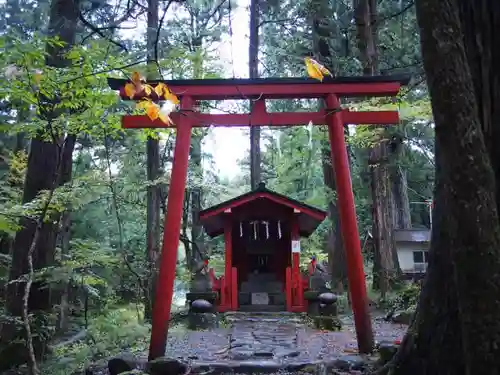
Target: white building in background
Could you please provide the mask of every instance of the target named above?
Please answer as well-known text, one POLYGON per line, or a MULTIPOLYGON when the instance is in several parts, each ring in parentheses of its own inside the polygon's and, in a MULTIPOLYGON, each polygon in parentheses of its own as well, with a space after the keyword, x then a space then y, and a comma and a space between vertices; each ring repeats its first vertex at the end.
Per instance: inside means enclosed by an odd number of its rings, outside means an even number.
POLYGON ((411 229, 399 229, 394 231, 394 238, 400 267, 404 275, 408 278, 412 278, 419 279, 423 277, 427 268, 428 262, 428 253, 430 242, 431 231, 426 228, 415 228, 411 229))

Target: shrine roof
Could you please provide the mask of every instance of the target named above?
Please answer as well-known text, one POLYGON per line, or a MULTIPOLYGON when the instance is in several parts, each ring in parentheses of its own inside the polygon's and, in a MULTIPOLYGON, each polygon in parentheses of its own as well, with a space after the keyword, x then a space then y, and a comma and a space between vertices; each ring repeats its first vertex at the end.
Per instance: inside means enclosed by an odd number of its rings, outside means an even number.
MULTIPOLYGON (((159 83, 165 83, 172 92, 179 96, 188 95, 200 100, 236 99, 265 98, 296 98, 303 97, 318 98, 330 93, 334 93, 340 96, 386 96, 397 95, 401 86, 407 85, 411 79, 411 75, 382 75, 378 76, 353 76, 325 77, 321 82, 314 79, 302 77, 239 79, 204 79, 182 80, 152 80, 147 82, 153 86, 159 83)), ((129 80, 116 78, 108 78, 109 87, 114 90, 121 90, 129 80)))
POLYGON ((234 221, 245 220, 259 218, 263 219, 270 218, 286 220, 294 211, 298 218, 300 236, 307 237, 312 234, 319 224, 325 219, 327 214, 325 211, 298 201, 286 196, 266 188, 265 184, 261 183, 258 188, 229 200, 201 211, 200 210, 199 217, 200 221, 209 237, 215 237, 224 233, 224 227, 226 223, 227 214, 231 215, 234 213, 233 209, 239 209, 237 217, 232 216, 234 221), (261 208, 268 208, 267 212, 261 212, 261 208), (283 210, 277 210, 278 206, 283 210))

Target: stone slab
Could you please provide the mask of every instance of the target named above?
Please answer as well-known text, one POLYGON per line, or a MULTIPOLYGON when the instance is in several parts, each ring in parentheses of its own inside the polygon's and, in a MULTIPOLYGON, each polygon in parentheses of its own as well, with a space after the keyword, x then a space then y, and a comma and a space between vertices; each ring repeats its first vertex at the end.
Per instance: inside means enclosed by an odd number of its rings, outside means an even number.
POLYGON ((269 297, 268 293, 260 292, 258 293, 251 293, 251 304, 254 305, 268 305, 269 303, 269 297))

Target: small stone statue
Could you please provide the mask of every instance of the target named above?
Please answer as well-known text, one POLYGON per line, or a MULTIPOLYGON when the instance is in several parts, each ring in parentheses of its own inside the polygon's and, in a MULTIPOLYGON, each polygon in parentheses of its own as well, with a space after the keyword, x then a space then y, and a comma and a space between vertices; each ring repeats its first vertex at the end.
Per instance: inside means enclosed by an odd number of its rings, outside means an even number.
POLYGON ((208 264, 209 258, 207 257, 203 257, 205 258, 198 262, 193 268, 193 273, 191 282, 191 286, 190 288, 191 292, 208 292, 212 290, 212 284, 211 280, 209 276, 208 264))

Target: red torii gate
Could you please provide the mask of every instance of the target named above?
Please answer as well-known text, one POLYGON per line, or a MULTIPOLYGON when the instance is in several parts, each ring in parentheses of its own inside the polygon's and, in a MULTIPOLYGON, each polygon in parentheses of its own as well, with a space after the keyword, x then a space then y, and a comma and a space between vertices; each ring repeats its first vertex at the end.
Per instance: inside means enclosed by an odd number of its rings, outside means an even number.
MULTIPOLYGON (((339 97, 370 97, 397 96, 402 85, 408 84, 409 76, 373 76, 369 77, 348 77, 326 78, 322 82, 304 78, 224 79, 153 81, 146 82, 153 87, 162 82, 180 98, 180 110, 170 114, 177 132, 164 225, 163 242, 159 273, 153 309, 151 338, 148 358, 153 359, 164 355, 168 333, 182 214, 192 128, 214 126, 300 126, 312 123, 316 125, 328 125, 332 162, 336 180, 341 228, 346 254, 349 286, 359 351, 364 354, 373 350, 373 335, 370 317, 361 249, 344 132, 344 124, 393 124, 399 122, 398 111, 385 111, 355 112, 340 108, 339 97), (314 112, 270 113, 266 111, 265 99, 301 99, 305 98, 325 99, 325 110, 314 112), (196 102, 202 100, 242 99, 255 101, 249 114, 217 114, 199 113, 195 108, 196 102)), ((167 128, 168 125, 159 120, 151 121, 147 115, 124 115, 121 124, 125 128, 167 128)), ((123 89, 128 80, 108 78, 110 89, 119 90, 123 100, 129 100, 123 89)), ((144 94, 139 93, 132 100, 143 99, 144 94)))

